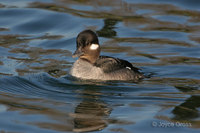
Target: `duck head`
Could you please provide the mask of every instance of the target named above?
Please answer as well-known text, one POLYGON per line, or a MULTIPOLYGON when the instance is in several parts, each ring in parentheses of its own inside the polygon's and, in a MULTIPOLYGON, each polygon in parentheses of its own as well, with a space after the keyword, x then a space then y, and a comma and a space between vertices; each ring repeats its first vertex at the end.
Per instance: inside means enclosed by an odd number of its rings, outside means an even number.
POLYGON ((80 57, 78 58, 86 60, 93 64, 95 63, 98 58, 100 54, 100 47, 97 35, 92 31, 90 30, 85 30, 81 32, 80 32, 77 37, 76 40, 76 46, 77 46, 76 50, 73 55, 72 57, 80 57))

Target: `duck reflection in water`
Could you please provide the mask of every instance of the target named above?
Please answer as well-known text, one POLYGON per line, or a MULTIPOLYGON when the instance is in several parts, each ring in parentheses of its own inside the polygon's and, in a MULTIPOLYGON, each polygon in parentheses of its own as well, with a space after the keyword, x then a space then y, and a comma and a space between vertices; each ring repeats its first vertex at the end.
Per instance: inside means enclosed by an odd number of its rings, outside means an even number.
POLYGON ((111 112, 112 109, 108 107, 108 106, 105 102, 101 101, 99 96, 97 96, 101 93, 94 90, 96 89, 92 88, 88 88, 88 89, 83 90, 82 95, 83 100, 75 109, 74 114, 72 114, 72 117, 74 117, 74 132, 80 132, 95 131, 104 129, 107 125, 108 121, 107 122, 107 118, 111 112))

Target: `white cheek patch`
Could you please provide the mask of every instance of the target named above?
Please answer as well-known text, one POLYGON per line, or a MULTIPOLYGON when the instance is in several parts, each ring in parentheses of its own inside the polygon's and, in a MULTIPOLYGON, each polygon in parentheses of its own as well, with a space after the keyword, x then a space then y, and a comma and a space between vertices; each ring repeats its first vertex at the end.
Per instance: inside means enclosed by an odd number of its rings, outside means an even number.
POLYGON ((95 50, 100 46, 97 44, 91 44, 90 48, 91 50, 95 50))
POLYGON ((125 67, 130 70, 132 69, 129 67, 125 67))

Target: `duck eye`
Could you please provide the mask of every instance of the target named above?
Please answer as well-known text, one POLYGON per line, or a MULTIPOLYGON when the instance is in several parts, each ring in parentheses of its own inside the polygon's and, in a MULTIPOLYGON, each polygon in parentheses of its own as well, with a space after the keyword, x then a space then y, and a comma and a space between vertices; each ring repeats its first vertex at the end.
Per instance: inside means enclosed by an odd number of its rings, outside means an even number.
POLYGON ((90 48, 91 50, 95 50, 100 46, 97 44, 91 44, 90 48))

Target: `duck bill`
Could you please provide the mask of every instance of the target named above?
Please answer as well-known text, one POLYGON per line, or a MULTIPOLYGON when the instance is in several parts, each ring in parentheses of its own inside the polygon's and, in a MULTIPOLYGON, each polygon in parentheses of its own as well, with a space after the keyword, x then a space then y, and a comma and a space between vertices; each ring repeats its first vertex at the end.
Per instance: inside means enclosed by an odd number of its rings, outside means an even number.
POLYGON ((80 49, 77 49, 73 54, 72 56, 73 58, 78 57, 79 57, 84 54, 83 53, 80 49))

